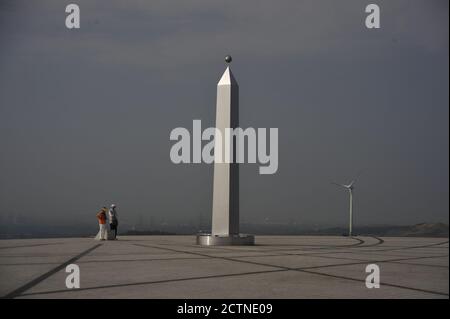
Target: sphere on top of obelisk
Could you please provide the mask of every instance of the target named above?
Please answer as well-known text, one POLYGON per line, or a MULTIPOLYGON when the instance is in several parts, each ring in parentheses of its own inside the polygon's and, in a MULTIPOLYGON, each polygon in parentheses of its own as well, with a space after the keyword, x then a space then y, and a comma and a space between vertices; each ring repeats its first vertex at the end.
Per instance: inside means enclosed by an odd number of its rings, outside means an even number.
POLYGON ((225 62, 227 63, 231 63, 232 59, 231 55, 227 55, 225 58, 225 62))

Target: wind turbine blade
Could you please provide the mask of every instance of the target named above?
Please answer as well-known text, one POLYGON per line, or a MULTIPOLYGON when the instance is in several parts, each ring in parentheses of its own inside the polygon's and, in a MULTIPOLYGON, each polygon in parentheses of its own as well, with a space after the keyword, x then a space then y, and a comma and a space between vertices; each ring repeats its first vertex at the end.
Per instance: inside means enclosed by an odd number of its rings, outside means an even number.
POLYGON ((348 188, 348 186, 343 184, 341 184, 331 181, 330 183, 332 184, 346 188, 348 188))
POLYGON ((362 174, 363 170, 360 170, 356 175, 354 179, 353 179, 349 185, 350 187, 353 186, 353 185, 360 176, 362 174))

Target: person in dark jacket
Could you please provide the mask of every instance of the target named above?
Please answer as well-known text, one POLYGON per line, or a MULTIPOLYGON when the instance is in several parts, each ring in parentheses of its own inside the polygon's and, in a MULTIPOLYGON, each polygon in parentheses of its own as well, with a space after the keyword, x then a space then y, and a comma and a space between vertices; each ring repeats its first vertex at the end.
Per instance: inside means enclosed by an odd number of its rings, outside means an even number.
POLYGON ((109 216, 110 230, 112 233, 112 239, 117 239, 117 238, 118 218, 115 204, 112 204, 109 210, 109 216))

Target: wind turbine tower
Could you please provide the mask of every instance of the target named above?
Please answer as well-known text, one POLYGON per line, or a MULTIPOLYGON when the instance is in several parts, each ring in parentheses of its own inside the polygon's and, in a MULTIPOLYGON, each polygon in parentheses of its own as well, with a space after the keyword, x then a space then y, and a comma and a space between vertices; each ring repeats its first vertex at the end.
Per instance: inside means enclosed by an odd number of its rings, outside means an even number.
POLYGON ((348 190, 349 194, 349 231, 348 236, 352 236, 353 232, 352 230, 353 228, 353 197, 354 185, 356 181, 357 177, 359 177, 360 174, 358 174, 356 178, 351 181, 348 185, 344 184, 340 184, 335 182, 330 182, 333 184, 344 188, 348 190))

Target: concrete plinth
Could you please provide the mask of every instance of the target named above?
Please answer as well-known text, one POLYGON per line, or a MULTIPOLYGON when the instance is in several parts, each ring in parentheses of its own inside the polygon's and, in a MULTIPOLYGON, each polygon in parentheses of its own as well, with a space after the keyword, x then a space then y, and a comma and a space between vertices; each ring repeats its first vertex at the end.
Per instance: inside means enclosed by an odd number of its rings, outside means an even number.
POLYGON ((216 246, 227 245, 254 245, 254 236, 252 235, 241 234, 237 235, 230 235, 226 236, 207 234, 198 234, 197 237, 197 241, 196 241, 198 245, 216 246))

